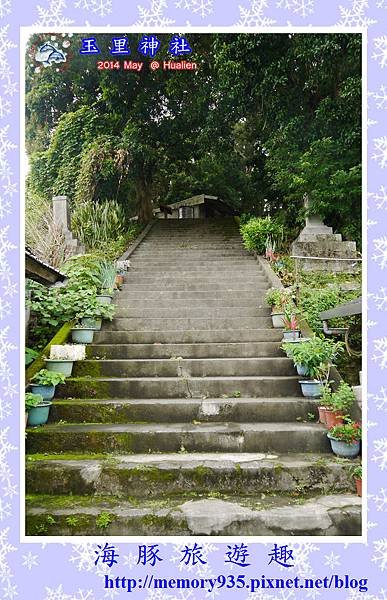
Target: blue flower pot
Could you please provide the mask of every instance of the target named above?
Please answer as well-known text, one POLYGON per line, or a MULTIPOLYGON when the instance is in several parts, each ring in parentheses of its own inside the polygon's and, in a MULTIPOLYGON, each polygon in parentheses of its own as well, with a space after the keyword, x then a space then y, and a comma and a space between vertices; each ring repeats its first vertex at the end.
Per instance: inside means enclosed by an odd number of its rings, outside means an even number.
POLYGON ((52 400, 54 398, 55 392, 55 386, 53 385, 44 385, 36 384, 30 383, 31 390, 34 394, 38 394, 42 396, 43 400, 48 401, 52 400))
POLYGON ((297 374, 301 376, 308 376, 309 372, 307 367, 303 365, 297 364, 295 365, 297 372, 297 374))
POLYGON ((67 377, 71 377, 73 366, 73 360, 55 359, 46 359, 45 362, 47 370, 61 373, 67 377))
POLYGON ((71 330, 72 338, 73 342, 76 343, 85 344, 94 342, 93 341, 94 333, 95 329, 91 328, 76 328, 71 330))
POLYGON ((349 444, 340 440, 334 439, 328 432, 327 436, 329 439, 331 444, 332 450, 334 454, 340 457, 347 458, 354 458, 359 455, 360 449, 360 441, 357 441, 352 444, 349 444))
POLYGON ((324 384, 317 381, 300 380, 299 383, 301 386, 301 390, 304 397, 313 398, 320 398, 323 393, 324 384))
POLYGON ((44 401, 37 406, 32 408, 28 412, 28 418, 27 425, 33 427, 39 426, 47 423, 50 408, 52 403, 48 401, 44 401))
POLYGON ((93 329, 98 331, 101 329, 102 325, 102 319, 95 319, 91 317, 83 317, 81 320, 81 324, 83 327, 93 329))

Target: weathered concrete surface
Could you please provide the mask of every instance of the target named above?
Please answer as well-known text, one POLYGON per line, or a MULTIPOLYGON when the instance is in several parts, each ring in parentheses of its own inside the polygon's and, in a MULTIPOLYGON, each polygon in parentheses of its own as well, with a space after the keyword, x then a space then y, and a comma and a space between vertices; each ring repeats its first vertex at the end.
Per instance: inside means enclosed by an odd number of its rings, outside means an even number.
POLYGON ((316 402, 311 399, 299 398, 230 398, 176 399, 172 402, 168 399, 94 399, 75 399, 55 400, 50 410, 49 423, 64 421, 68 423, 112 423, 151 422, 165 423, 206 422, 294 422, 301 420, 307 421, 311 419, 311 414, 317 421, 317 409, 316 402))
POLYGON ((84 495, 147 498, 157 498, 165 495, 180 496, 189 493, 203 494, 215 491, 221 494, 245 495, 254 498, 260 498, 261 494, 277 494, 297 498, 312 494, 325 493, 330 490, 337 492, 355 492, 355 484, 351 475, 352 461, 339 462, 328 454, 323 460, 321 454, 297 455, 246 453, 197 453, 193 454, 183 453, 156 454, 118 455, 103 459, 96 459, 88 455, 83 458, 71 459, 53 455, 45 458, 31 456, 27 463, 27 485, 30 493, 84 495))
POLYGON ((101 499, 99 506, 92 504, 83 504, 74 498, 69 506, 57 509, 49 499, 39 498, 40 504, 28 508, 28 518, 27 533, 36 536, 44 525, 46 535, 95 535, 98 531, 98 518, 102 513, 108 517, 108 524, 103 530, 104 535, 201 535, 206 536, 215 535, 248 536, 281 535, 287 536, 300 535, 332 536, 339 535, 361 535, 361 500, 354 495, 330 496, 330 503, 322 502, 319 496, 300 505, 287 501, 288 505, 266 508, 270 502, 252 503, 242 501, 237 498, 230 500, 207 498, 200 500, 190 500, 183 503, 169 499, 161 503, 161 507, 148 506, 142 501, 140 507, 124 501, 111 502, 107 499, 101 499), (66 520, 70 515, 78 521, 72 528, 66 520), (53 518, 48 524, 45 516, 48 512, 53 518), (348 516, 351 521, 351 534, 347 529, 348 516))
POLYGON ((125 454, 129 452, 142 453, 150 451, 172 452, 183 451, 195 452, 199 451, 212 452, 220 451, 241 452, 263 452, 272 451, 281 453, 292 452, 313 452, 330 453, 330 445, 324 428, 318 424, 300 423, 210 423, 110 424, 68 424, 48 425, 43 428, 29 429, 27 444, 28 452, 71 452, 76 450, 81 453, 93 452, 116 453, 125 454))
POLYGON ((359 535, 359 499, 337 495, 323 502, 322 494, 351 494, 354 490, 348 462, 337 462, 332 456, 324 428, 311 420, 316 417, 316 403, 302 397, 293 367, 280 350, 282 331, 273 329, 264 296, 273 279, 264 260, 256 260, 245 251, 233 219, 201 222, 157 223, 130 256, 130 267, 123 289, 115 295, 117 311, 114 321, 95 334, 94 343, 86 349, 88 360, 78 364, 64 386, 58 386, 49 425, 28 431, 27 449, 28 532, 32 535, 223 535, 359 535))

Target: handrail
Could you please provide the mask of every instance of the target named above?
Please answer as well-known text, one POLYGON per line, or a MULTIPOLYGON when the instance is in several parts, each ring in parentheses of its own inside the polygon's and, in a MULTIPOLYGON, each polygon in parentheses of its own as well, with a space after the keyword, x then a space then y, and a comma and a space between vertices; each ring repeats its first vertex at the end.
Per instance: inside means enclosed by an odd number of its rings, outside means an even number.
POLYGON ((361 262, 363 258, 345 258, 325 257, 305 256, 294 255, 290 255, 290 258, 299 259, 323 260, 325 261, 327 260, 342 261, 361 262))

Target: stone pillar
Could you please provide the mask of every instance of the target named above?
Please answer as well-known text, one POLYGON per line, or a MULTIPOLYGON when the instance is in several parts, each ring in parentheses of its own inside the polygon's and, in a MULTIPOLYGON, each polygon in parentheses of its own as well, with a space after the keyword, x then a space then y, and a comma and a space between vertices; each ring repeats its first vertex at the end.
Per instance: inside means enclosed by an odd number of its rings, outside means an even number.
POLYGON ((310 207, 308 195, 304 194, 303 200, 307 213, 305 226, 297 238, 293 243, 291 249, 292 255, 303 257, 296 259, 301 269, 307 271, 353 272, 357 270, 358 266, 356 261, 352 260, 357 258, 356 247, 356 243, 352 241, 343 241, 341 234, 335 234, 331 227, 326 226, 321 218, 318 214, 310 214, 309 209, 310 207), (327 258, 330 260, 316 260, 307 257, 314 257, 327 258))
POLYGON ((70 204, 69 198, 66 196, 55 196, 53 199, 53 216, 54 222, 63 232, 65 237, 66 243, 71 250, 72 254, 80 254, 85 252, 84 246, 80 243, 78 239, 73 236, 71 231, 70 204))

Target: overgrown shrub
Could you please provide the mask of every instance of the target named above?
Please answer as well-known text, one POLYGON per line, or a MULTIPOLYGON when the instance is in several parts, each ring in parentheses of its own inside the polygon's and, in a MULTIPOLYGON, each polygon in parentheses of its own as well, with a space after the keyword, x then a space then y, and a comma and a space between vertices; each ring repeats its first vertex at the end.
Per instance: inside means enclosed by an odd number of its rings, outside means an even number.
POLYGON ((283 241, 284 231, 283 226, 276 220, 270 217, 260 218, 261 217, 252 218, 241 226, 240 229, 244 244, 247 249, 256 251, 259 254, 264 254, 269 239, 277 251, 279 249, 283 241))
POLYGON ((114 200, 106 200, 100 203, 91 201, 84 202, 76 205, 72 218, 72 227, 75 234, 86 246, 90 251, 99 248, 103 244, 117 239, 124 235, 125 231, 125 214, 123 208, 114 200))
POLYGON ((60 268, 63 263, 70 257, 72 250, 67 243, 62 229, 54 222, 51 202, 33 193, 29 190, 26 195, 26 214, 25 227, 26 243, 37 257, 56 268, 60 268))

